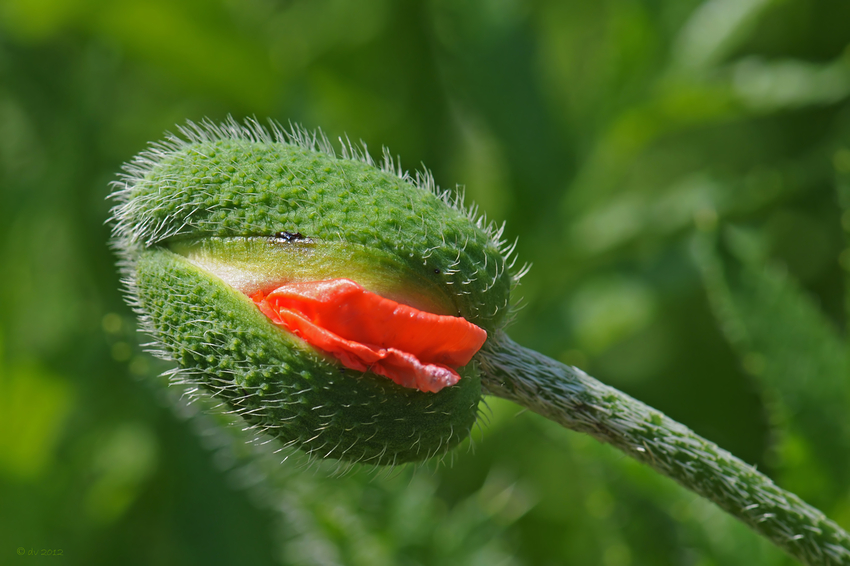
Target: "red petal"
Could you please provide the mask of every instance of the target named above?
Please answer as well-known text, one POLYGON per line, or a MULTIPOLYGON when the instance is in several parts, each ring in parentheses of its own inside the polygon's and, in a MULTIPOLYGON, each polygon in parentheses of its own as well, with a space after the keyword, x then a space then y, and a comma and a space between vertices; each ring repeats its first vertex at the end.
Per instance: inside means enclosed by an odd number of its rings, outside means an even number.
POLYGON ((335 356, 347 367, 360 371, 368 370, 391 379, 401 385, 435 393, 446 386, 455 384, 460 378, 454 369, 467 364, 486 340, 486 331, 460 317, 438 315, 421 311, 371 293, 350 279, 336 279, 327 281, 288 283, 267 294, 257 293, 251 298, 272 321, 298 335, 310 344, 335 356))

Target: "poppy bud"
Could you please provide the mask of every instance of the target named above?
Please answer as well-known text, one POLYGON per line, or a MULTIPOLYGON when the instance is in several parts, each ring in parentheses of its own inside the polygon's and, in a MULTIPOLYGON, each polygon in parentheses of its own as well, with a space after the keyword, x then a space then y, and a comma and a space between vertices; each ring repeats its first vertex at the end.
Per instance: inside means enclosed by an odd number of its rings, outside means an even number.
POLYGON ((474 356, 487 336, 503 326, 513 279, 506 264, 507 251, 495 230, 437 189, 429 175, 406 176, 386 156, 380 167, 364 152, 345 144, 338 158, 324 138, 296 129, 288 133, 273 125, 271 132, 251 121, 243 126, 231 120, 224 124, 189 125, 129 162, 113 196, 119 201, 113 210, 114 246, 120 257, 128 296, 146 331, 156 339, 159 355, 178 364, 175 379, 216 396, 260 432, 268 433, 315 456, 380 464, 416 461, 445 452, 466 438, 477 416, 481 387, 474 356))

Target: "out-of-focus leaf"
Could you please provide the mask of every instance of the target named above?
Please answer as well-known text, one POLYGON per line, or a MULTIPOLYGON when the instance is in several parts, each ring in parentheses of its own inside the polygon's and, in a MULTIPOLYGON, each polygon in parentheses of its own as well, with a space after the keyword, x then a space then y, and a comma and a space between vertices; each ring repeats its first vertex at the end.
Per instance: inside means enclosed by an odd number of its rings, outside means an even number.
POLYGON ((721 254, 710 236, 702 235, 695 238, 693 249, 720 326, 739 354, 743 367, 758 380, 781 439, 779 454, 785 457, 780 466, 793 476, 795 466, 804 465, 826 471, 826 476, 816 483, 812 475, 802 475, 809 480, 808 485, 795 485, 802 496, 829 508, 850 485, 846 471, 850 465, 850 422, 847 418, 850 395, 847 354, 843 338, 814 302, 785 271, 769 264, 765 259, 758 236, 744 231, 728 229, 725 232, 729 253, 721 254), (801 449, 805 452, 805 457, 794 457, 801 449))
POLYGON ((651 288, 637 278, 611 277, 598 277, 589 281, 577 291, 566 314, 574 327, 579 348, 591 355, 597 355, 636 331, 645 327, 654 316, 658 301, 651 288))
MULTIPOLYGON (((832 160, 836 178, 835 183, 839 205, 842 209, 841 222, 845 238, 845 248, 839 257, 839 262, 845 274, 844 278, 845 292, 845 320, 850 320, 850 139, 847 139, 844 146, 839 147, 832 156, 832 160)), ((850 128, 847 128, 846 136, 850 138, 850 128)))
POLYGON ((843 57, 826 64, 821 64, 790 60, 768 61, 755 57, 749 57, 732 65, 732 79, 735 92, 748 107, 758 112, 768 112, 812 105, 827 105, 836 103, 850 95, 850 58, 843 57))
POLYGON ((212 89, 236 102, 258 111, 269 108, 278 91, 269 51, 254 38, 242 33, 228 21, 220 3, 214 2, 193 2, 179 3, 154 0, 75 0, 71 2, 59 0, 38 0, 34 2, 10 0, 0 7, 7 13, 6 22, 0 17, 0 28, 7 28, 8 32, 24 36, 30 41, 44 41, 69 30, 77 30, 102 37, 126 50, 145 62, 159 69, 166 69, 178 81, 192 88, 212 89))
POLYGON ((62 428, 73 406, 73 388, 67 380, 51 374, 34 363, 7 366, 3 358, 2 343, 0 341, 0 474, 11 476, 16 479, 32 480, 38 478, 54 460, 56 445, 62 433, 62 428))
POLYGON ((675 58, 677 64, 683 69, 696 69, 717 63, 734 49, 751 31, 758 19, 774 0, 706 0, 694 11, 676 39, 675 58))
POLYGON ((138 423, 125 423, 103 435, 92 463, 92 471, 95 476, 95 480, 87 492, 85 510, 94 523, 103 524, 115 521, 123 515, 138 496, 145 483, 156 468, 157 460, 157 441, 148 427, 138 423))

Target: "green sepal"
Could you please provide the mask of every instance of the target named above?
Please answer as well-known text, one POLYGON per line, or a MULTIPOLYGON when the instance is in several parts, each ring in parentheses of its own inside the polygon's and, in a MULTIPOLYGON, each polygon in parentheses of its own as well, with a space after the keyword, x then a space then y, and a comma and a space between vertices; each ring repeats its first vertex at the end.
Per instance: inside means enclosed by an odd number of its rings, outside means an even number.
POLYGON ((278 131, 273 138, 267 131, 228 124, 220 128, 208 124, 208 130, 184 131, 190 141, 173 139, 157 146, 126 167, 125 188, 116 195, 122 203, 115 210, 117 243, 129 255, 133 248, 145 248, 187 238, 269 236, 282 232, 299 233, 315 242, 359 246, 403 264, 420 281, 433 281, 450 296, 460 315, 491 333, 503 326, 510 302, 510 292, 514 279, 506 261, 511 249, 499 240, 500 232, 439 192, 427 175, 418 183, 389 167, 377 168, 366 155, 338 158, 326 147, 318 147, 278 131))
POLYGON ((476 419, 481 392, 480 380, 474 362, 459 370, 461 381, 435 394, 402 387, 384 377, 350 370, 270 322, 250 300, 217 277, 163 247, 142 251, 136 263, 136 281, 139 306, 146 313, 147 321, 172 358, 184 369, 177 375, 189 384, 202 386, 224 402, 260 432, 268 433, 314 456, 376 464, 391 464, 422 460, 448 451, 466 438, 476 419))

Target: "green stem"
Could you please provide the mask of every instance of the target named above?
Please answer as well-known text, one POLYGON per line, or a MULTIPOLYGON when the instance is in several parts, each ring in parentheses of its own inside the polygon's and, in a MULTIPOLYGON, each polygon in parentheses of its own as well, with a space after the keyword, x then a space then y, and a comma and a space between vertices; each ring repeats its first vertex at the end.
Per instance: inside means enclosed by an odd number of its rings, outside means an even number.
POLYGON ((609 386, 604 385, 578 369, 564 365, 515 343, 507 335, 501 334, 488 341, 481 359, 483 384, 487 393, 510 400, 570 429, 589 434, 598 440, 608 443, 716 504, 745 523, 804 564, 822 566, 850 564, 850 536, 834 522, 795 495, 781 489, 762 473, 658 411, 609 386))

